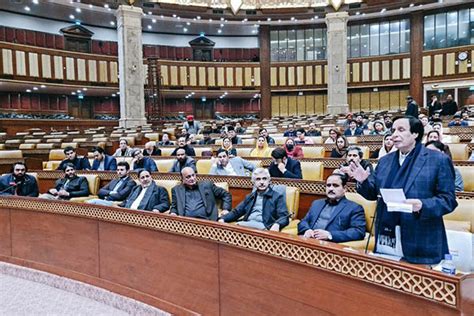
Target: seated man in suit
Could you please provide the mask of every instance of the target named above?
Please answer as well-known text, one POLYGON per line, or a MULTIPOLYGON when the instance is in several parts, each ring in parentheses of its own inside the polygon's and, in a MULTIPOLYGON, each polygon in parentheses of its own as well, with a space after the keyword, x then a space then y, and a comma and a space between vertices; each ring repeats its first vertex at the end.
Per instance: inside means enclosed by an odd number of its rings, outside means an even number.
POLYGON ((184 149, 186 153, 187 156, 191 156, 192 157, 196 156, 195 151, 193 147, 187 144, 187 137, 185 136, 180 136, 178 139, 178 147, 172 152, 171 156, 176 156, 179 149, 184 149))
POLYGON ((133 149, 128 146, 128 142, 127 139, 123 139, 123 138, 119 140, 119 147, 116 151, 113 156, 118 157, 128 157, 132 156, 133 149))
POLYGON ((298 234, 308 238, 313 238, 321 240, 327 240, 335 242, 343 242, 363 239, 365 234, 366 226, 366 222, 363 207, 345 198, 347 180, 347 176, 339 174, 331 174, 326 181, 326 193, 327 199, 322 199, 314 201, 305 217, 298 225, 298 234))
POLYGON ((278 231, 288 225, 289 221, 289 215, 284 195, 274 190, 270 186, 271 179, 268 170, 264 168, 256 168, 252 175, 252 180, 254 187, 254 191, 248 195, 237 207, 230 212, 223 211, 219 220, 221 222, 233 222, 244 216, 243 219, 237 222, 238 225, 253 228, 265 230, 278 231))
POLYGON ((117 168, 117 163, 115 157, 110 156, 105 154, 104 148, 100 147, 94 147, 92 151, 93 152, 94 160, 92 166, 92 170, 104 171, 106 170, 115 171, 117 168))
POLYGON ((343 163, 339 168, 334 170, 334 173, 345 174, 349 177, 348 180, 350 181, 354 181, 351 175, 350 170, 350 166, 351 162, 353 163, 360 164, 365 170, 369 170, 372 174, 373 170, 373 167, 369 160, 363 159, 363 152, 361 148, 357 146, 350 146, 347 150, 346 162, 343 163))
POLYGON ((271 177, 288 178, 302 179, 301 165, 299 161, 288 157, 285 148, 279 147, 273 150, 271 154, 273 162, 268 168, 270 173, 271 177))
POLYGON ((349 125, 349 129, 348 127, 344 132, 344 136, 358 136, 363 135, 363 130, 357 127, 357 122, 354 120, 352 120, 349 125))
POLYGON ((146 143, 144 147, 143 154, 145 156, 161 156, 161 149, 157 148, 156 146, 156 142, 152 141, 150 141, 146 143))
POLYGON ((157 212, 166 212, 169 208, 169 197, 166 189, 156 184, 152 178, 150 172, 144 169, 140 169, 138 172, 138 176, 140 184, 133 189, 127 199, 118 205, 121 207, 137 210, 141 210, 157 212))
POLYGON ((130 167, 127 161, 122 161, 117 164, 117 172, 118 178, 111 180, 107 185, 100 189, 98 193, 99 199, 93 199, 86 202, 92 204, 103 205, 108 206, 112 206, 114 201, 122 201, 126 199, 132 190, 136 185, 135 181, 129 176, 129 171, 130 167))
POLYGON ((76 171, 77 170, 90 170, 91 168, 89 161, 87 157, 79 156, 77 154, 74 148, 70 146, 68 146, 64 148, 64 153, 66 157, 59 165, 57 169, 55 170, 64 170, 65 165, 69 163, 73 164, 76 171))
POLYGON ((49 199, 57 199, 68 200, 75 197, 85 197, 90 194, 88 182, 86 178, 81 176, 77 176, 75 166, 71 163, 66 163, 63 170, 65 175, 64 174, 64 178, 58 179, 54 188, 48 190, 48 192, 39 196, 40 198, 49 199))
POLYGON ((170 211, 172 215, 177 215, 211 220, 216 221, 218 217, 217 199, 222 199, 222 207, 224 211, 229 211, 232 207, 232 195, 224 189, 217 186, 209 181, 197 181, 195 171, 189 167, 185 167, 181 172, 182 184, 174 187, 172 190, 172 201, 170 211))
POLYGON ((0 177, 0 195, 13 195, 34 197, 38 197, 39 193, 38 183, 34 177, 30 175, 26 174, 27 170, 27 165, 23 162, 15 162, 12 166, 11 174, 7 174, 0 177))
POLYGON ((197 172, 195 160, 192 158, 187 156, 184 148, 178 148, 175 162, 169 172, 181 172, 183 168, 188 167, 192 168, 195 172, 197 172))
POLYGON ((217 156, 216 163, 212 165, 209 175, 216 175, 239 176, 246 176, 247 171, 251 172, 257 167, 253 164, 248 161, 238 157, 229 158, 227 150, 220 148, 217 152, 217 156))
POLYGON ((170 141, 169 136, 169 134, 167 133, 163 133, 162 138, 162 140, 158 142, 157 146, 169 146, 174 145, 174 142, 170 141))
POLYGON ((152 158, 144 156, 141 149, 135 149, 132 154, 133 159, 131 162, 131 169, 134 170, 140 169, 144 169, 150 172, 157 172, 158 170, 155 162, 152 158))

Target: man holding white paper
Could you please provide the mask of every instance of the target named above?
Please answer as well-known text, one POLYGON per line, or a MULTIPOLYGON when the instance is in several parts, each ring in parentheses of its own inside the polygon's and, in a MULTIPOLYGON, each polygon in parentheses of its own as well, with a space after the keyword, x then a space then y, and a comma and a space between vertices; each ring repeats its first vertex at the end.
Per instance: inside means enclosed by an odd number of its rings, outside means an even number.
POLYGON ((376 252, 403 257, 408 262, 420 264, 435 264, 441 261, 445 254, 449 253, 443 219, 443 215, 450 213, 456 208, 457 204, 455 197, 454 172, 452 164, 447 156, 434 151, 427 150, 421 143, 424 130, 422 123, 416 118, 408 116, 394 119, 392 130, 392 138, 394 145, 398 150, 388 154, 380 159, 376 169, 372 174, 356 163, 352 163, 350 172, 357 181, 357 191, 367 199, 372 200, 378 199, 376 223, 376 252), (398 212, 392 203, 400 203, 398 212), (400 199, 400 190, 406 197, 400 199), (387 191, 383 189, 399 189, 394 191, 387 191), (390 201, 394 196, 395 200, 390 201), (380 198, 381 193, 384 198, 380 198))

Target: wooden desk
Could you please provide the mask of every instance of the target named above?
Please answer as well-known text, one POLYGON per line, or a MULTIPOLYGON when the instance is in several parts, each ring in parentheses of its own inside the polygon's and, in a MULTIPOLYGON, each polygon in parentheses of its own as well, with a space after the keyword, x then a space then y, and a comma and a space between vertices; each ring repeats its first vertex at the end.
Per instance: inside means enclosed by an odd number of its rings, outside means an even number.
POLYGON ((251 230, 233 225, 147 212, 21 197, 0 197, 0 260, 52 273, 98 286, 117 293, 134 298, 175 314, 238 315, 312 315, 331 314, 342 315, 409 314, 452 315, 471 314, 474 309, 474 275, 450 276, 418 266, 380 259, 330 243, 305 239, 280 233, 251 230))

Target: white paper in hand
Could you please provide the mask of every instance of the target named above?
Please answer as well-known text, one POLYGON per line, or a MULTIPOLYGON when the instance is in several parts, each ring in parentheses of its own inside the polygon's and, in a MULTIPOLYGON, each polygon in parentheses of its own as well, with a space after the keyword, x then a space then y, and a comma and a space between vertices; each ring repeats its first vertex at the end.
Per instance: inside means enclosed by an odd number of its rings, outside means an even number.
POLYGON ((411 204, 405 203, 406 199, 403 189, 385 189, 381 188, 380 192, 385 203, 386 203, 388 212, 398 212, 413 213, 413 207, 411 204))

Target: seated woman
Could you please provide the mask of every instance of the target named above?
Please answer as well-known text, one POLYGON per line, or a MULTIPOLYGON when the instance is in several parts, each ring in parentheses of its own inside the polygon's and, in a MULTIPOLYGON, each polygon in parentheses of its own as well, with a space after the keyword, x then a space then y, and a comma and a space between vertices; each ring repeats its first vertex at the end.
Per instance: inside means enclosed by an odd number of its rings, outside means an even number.
POLYGON ((433 130, 429 132, 428 133, 426 137, 426 142, 435 141, 440 141, 441 143, 441 136, 438 130, 433 130))
POLYGON ((347 149, 349 145, 346 137, 344 136, 341 136, 337 137, 335 149, 334 147, 331 152, 330 158, 346 158, 347 153, 347 149))
POLYGON ((392 139, 392 135, 389 133, 384 136, 383 141, 382 147, 378 150, 375 151, 371 156, 371 158, 378 159, 379 159, 389 153, 396 150, 392 139))
POLYGON ((342 134, 338 130, 333 128, 329 130, 329 138, 326 139, 324 143, 325 144, 334 144, 336 143, 336 139, 342 134))
POLYGON ((287 138, 286 142, 285 142, 284 146, 283 146, 286 152, 288 157, 295 158, 304 158, 304 154, 302 149, 300 146, 296 145, 295 146, 295 141, 291 138, 287 138))
POLYGON ((227 151, 230 158, 237 156, 237 150, 234 148, 233 147, 231 139, 228 137, 224 137, 223 140, 221 148, 227 151))
POLYGON ((386 129, 384 124, 382 121, 378 121, 378 120, 373 123, 373 129, 370 133, 370 135, 383 135, 386 133, 386 129))
POLYGON ((269 148, 268 144, 265 137, 261 136, 259 136, 257 140, 256 147, 251 151, 250 156, 253 157, 260 157, 262 158, 271 156, 271 148, 269 148))
MULTIPOLYGON (((449 149, 449 146, 448 146, 444 144, 439 141, 428 141, 425 146, 429 149, 437 151, 442 152, 450 157, 451 161, 452 160, 452 156, 449 149)), ((460 169, 458 169, 454 167, 455 177, 455 191, 460 192, 460 191, 464 191, 464 184, 462 176, 459 170, 460 169)))

